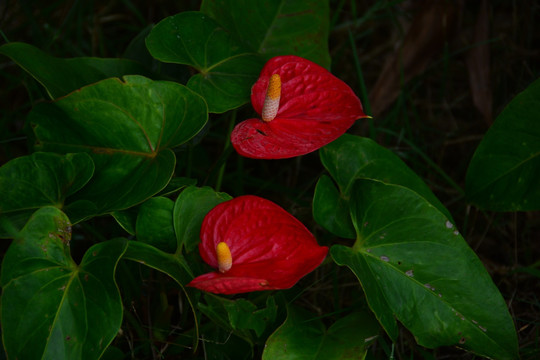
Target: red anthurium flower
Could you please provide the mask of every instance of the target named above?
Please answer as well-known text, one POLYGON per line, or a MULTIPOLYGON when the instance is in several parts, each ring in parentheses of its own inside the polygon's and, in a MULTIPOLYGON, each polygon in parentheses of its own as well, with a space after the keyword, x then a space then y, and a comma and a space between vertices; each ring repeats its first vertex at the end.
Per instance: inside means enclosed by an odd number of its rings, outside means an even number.
POLYGON ((329 252, 327 247, 319 246, 315 238, 302 223, 273 202, 256 196, 246 195, 219 204, 208 213, 203 222, 199 250, 204 261, 217 270, 197 277, 187 285, 209 292, 223 294, 234 294, 254 291, 290 288, 304 276, 319 266, 329 252))
POLYGON ((335 140, 349 129, 357 119, 368 117, 364 114, 361 102, 348 85, 334 76, 326 69, 308 60, 295 56, 278 56, 269 60, 263 68, 259 78, 252 88, 251 95, 252 104, 256 112, 261 114, 261 119, 252 118, 239 123, 234 129, 231 135, 231 142, 238 153, 246 157, 262 159, 282 159, 307 154, 335 140))

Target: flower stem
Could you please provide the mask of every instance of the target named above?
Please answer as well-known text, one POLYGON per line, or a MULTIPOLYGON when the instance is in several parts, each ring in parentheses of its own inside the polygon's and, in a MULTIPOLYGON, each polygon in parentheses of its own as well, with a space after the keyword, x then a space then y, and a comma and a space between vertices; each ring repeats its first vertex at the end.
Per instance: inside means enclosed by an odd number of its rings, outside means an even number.
MULTIPOLYGON (((236 122, 236 117, 237 111, 235 109, 231 111, 230 116, 226 139, 223 151, 223 155, 227 153, 231 145, 230 136, 236 122)), ((215 191, 219 192, 221 188, 226 166, 226 161, 223 161, 219 169, 215 187, 215 191)))

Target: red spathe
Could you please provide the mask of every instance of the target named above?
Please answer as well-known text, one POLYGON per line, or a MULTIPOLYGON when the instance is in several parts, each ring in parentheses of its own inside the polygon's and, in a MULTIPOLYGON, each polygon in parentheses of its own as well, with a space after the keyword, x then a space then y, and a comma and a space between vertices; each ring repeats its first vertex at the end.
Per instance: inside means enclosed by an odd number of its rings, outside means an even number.
POLYGON ((251 95, 252 105, 257 113, 261 114, 270 77, 274 74, 279 74, 281 78, 281 96, 279 108, 276 117, 268 122, 254 118, 243 121, 236 126, 231 135, 231 142, 238 153, 246 157, 262 159, 277 159, 294 157, 314 151, 336 139, 348 130, 357 119, 365 117, 361 102, 349 86, 322 67, 310 61, 300 57, 290 55, 275 57, 269 60, 262 70, 259 78, 252 88, 251 95))
POLYGON ((232 268, 223 274, 217 271, 199 276, 187 285, 206 291, 221 294, 234 294, 254 291, 290 288, 304 276, 320 265, 328 253, 328 247, 319 246, 315 238, 303 224, 279 206, 268 200, 246 194, 218 205, 208 213, 203 222, 199 250, 204 261, 214 268, 218 268, 216 249, 218 243, 225 242, 230 249, 232 258, 232 268))

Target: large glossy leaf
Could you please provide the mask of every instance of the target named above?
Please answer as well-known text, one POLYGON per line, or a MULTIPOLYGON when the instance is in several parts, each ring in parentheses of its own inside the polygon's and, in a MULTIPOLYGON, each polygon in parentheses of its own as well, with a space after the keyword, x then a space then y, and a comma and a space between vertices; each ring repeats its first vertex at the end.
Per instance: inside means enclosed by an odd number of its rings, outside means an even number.
POLYGON ((331 247, 331 255, 338 264, 348 266, 358 278, 365 292, 368 302, 381 324, 392 338, 396 339, 398 332, 396 318, 412 332, 419 344, 432 348, 447 345, 455 345, 479 354, 498 359, 517 359, 517 338, 513 323, 504 300, 479 259, 469 247, 451 221, 416 192, 399 185, 386 184, 371 180, 358 180, 352 188, 350 205, 352 218, 357 234, 357 243, 351 248, 339 245, 331 247))
POLYGON ((203 127, 207 120, 207 109, 204 100, 194 92, 179 84, 165 81, 155 81, 139 76, 126 76, 123 81, 116 79, 108 79, 82 89, 52 103, 38 104, 28 116, 36 137, 36 149, 61 153, 86 152, 90 154, 95 164, 95 174, 91 181, 74 196, 73 200, 83 201, 90 205, 65 208, 73 222, 88 216, 124 209, 141 202, 163 189, 171 178, 175 164, 175 155, 170 149, 189 140, 203 127))
POLYGON ((148 71, 140 64, 134 61, 125 59, 103 58, 95 58, 87 57, 66 59, 53 57, 33 46, 29 44, 17 42, 13 42, 0 46, 0 53, 9 57, 44 86, 51 98, 54 99, 67 94, 84 86, 111 77, 120 77, 126 75, 133 74, 148 75, 148 71))
POLYGON ((14 159, 0 167, 0 189, 2 189, 0 196, 0 237, 10 237, 22 228, 32 213, 40 207, 50 205, 62 208, 68 196, 74 194, 90 180, 94 171, 94 165, 90 156, 84 153, 61 155, 51 153, 37 152, 31 155, 25 156, 14 159))
POLYGON ((268 338, 263 354, 263 360, 312 359, 316 360, 351 359, 364 359, 369 345, 378 335, 380 328, 375 318, 369 312, 356 312, 343 317, 326 329, 322 321, 313 314, 299 307, 289 306, 287 320, 268 338))
POLYGON ((258 75, 263 65, 263 59, 245 48, 226 31, 207 15, 200 12, 184 12, 164 19, 153 28, 146 41, 148 49, 153 57, 163 62, 183 64, 191 66, 196 69, 199 73, 191 77, 187 86, 200 94, 206 99, 210 112, 220 113, 235 108, 248 102, 250 97, 250 90, 258 75))
POLYGON ((320 150, 320 157, 323 164, 337 185, 338 189, 327 179, 322 178, 317 185, 314 197, 313 213, 316 221, 334 234, 347 238, 355 238, 355 232, 349 219, 342 217, 348 210, 348 202, 353 184, 358 179, 373 179, 382 181, 386 183, 402 185, 416 192, 452 220, 450 213, 435 196, 421 178, 417 175, 395 154, 367 138, 345 134, 320 150))
POLYGON ((540 78, 524 91, 516 96, 500 114, 486 134, 476 151, 469 166, 466 177, 466 193, 470 201, 476 205, 483 208, 496 211, 528 211, 540 209, 540 147, 540 78))
POLYGON ((214 18, 217 22, 245 44, 253 51, 263 54, 266 59, 279 55, 297 55, 315 62, 324 67, 329 68, 330 64, 330 58, 328 50, 329 16, 329 0, 286 0, 264 1, 238 0, 204 0, 201 6, 201 11, 214 18))
POLYGON ((225 193, 215 191, 209 187, 204 187, 200 188, 193 186, 188 186, 178 197, 174 206, 174 229, 176 234, 178 249, 184 248, 188 253, 195 249, 200 241, 200 231, 203 220, 207 213, 214 207, 220 203, 233 198, 225 193))
POLYGON ((87 251, 79 265, 72 260, 69 250, 69 243, 71 236, 71 226, 68 218, 56 207, 44 207, 36 212, 8 249, 2 264, 1 283, 3 288, 1 313, 2 319, 2 332, 5 349, 9 358, 28 359, 98 359, 119 331, 122 320, 122 305, 120 295, 114 277, 116 266, 126 247, 125 240, 112 240, 94 245, 87 251))

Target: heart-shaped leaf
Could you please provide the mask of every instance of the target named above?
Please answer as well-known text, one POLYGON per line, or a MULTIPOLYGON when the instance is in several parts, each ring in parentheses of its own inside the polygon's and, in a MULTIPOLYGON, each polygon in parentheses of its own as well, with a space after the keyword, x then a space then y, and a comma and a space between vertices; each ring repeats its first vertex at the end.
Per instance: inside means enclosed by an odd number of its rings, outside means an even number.
POLYGON ((164 197, 154 197, 149 199, 140 205, 136 223, 136 232, 137 240, 153 245, 159 249, 169 253, 174 253, 177 247, 173 224, 173 213, 174 203, 171 199, 164 197))
POLYGON ((371 180, 357 180, 352 189, 350 204, 352 218, 357 234, 357 243, 351 248, 335 244, 330 253, 338 265, 347 265, 357 276, 365 292, 369 304, 387 333, 395 340, 398 334, 396 319, 403 323, 413 334, 420 345, 432 348, 442 346, 455 345, 484 356, 500 359, 517 359, 517 338, 513 323, 504 300, 482 264, 447 217, 417 193, 405 187, 371 180))
POLYGON ((289 306, 287 319, 268 339, 263 354, 263 360, 314 359, 318 360, 333 359, 363 359, 370 344, 378 335, 380 328, 375 318, 368 312, 358 312, 342 317, 326 329, 321 319, 315 315, 299 307, 289 306))
POLYGON ((122 305, 119 291, 114 279, 116 265, 126 248, 126 242, 122 240, 112 240, 94 245, 87 251, 79 265, 72 260, 69 250, 69 243, 71 236, 71 226, 67 217, 56 207, 43 207, 35 213, 8 249, 2 264, 1 284, 3 288, 1 311, 3 340, 8 357, 23 359, 99 359, 107 347, 118 333, 122 320, 122 305))
POLYGON ((228 194, 215 191, 209 187, 198 188, 194 186, 188 186, 178 197, 174 206, 174 228, 178 245, 178 249, 185 248, 186 252, 190 252, 196 248, 200 241, 200 232, 203 219, 210 210, 220 203, 232 199, 228 194))
POLYGON ((415 191, 450 219, 452 218, 449 212, 435 196, 421 178, 417 175, 395 154, 367 138, 344 134, 335 141, 320 149, 320 157, 323 164, 337 185, 338 189, 327 179, 321 179, 317 185, 313 202, 313 213, 316 221, 330 231, 339 236, 347 238, 355 238, 355 232, 349 219, 343 218, 343 214, 347 211, 352 186, 357 179, 371 179, 378 180, 388 183, 401 185, 415 191), (339 192, 339 198, 335 197, 339 192))
POLYGON ((85 152, 90 153, 95 165, 95 173, 91 181, 73 197, 73 201, 82 201, 94 207, 84 206, 65 208, 73 222, 87 217, 127 208, 141 202, 155 194, 165 187, 171 178, 175 164, 175 155, 170 149, 187 141, 200 131, 207 121, 207 109, 204 100, 194 92, 179 84, 165 81, 155 81, 139 76, 125 76, 123 82, 118 79, 108 79, 86 87, 52 103, 39 104, 28 115, 37 140, 35 149, 62 153, 85 152))
POLYGON ((191 77, 187 85, 206 99, 210 112, 221 113, 240 106, 249 101, 251 86, 255 81, 263 64, 263 59, 245 48, 226 31, 207 15, 200 12, 184 12, 167 18, 157 24, 152 30, 146 41, 147 47, 152 56, 163 62, 183 64, 191 66, 196 69, 199 73, 191 77))
POLYGON ((245 44, 253 51, 264 55, 267 60, 277 55, 297 55, 313 61, 326 68, 330 68, 330 58, 328 47, 329 21, 330 21, 328 0, 297 0, 293 1, 281 0, 270 1, 230 0, 204 0, 201 6, 201 11, 209 15, 228 31, 245 44))
POLYGON ((86 85, 111 77, 120 77, 126 75, 133 74, 148 75, 148 71, 140 64, 134 61, 126 59, 100 58, 93 58, 89 57, 65 59, 53 57, 49 55, 37 48, 29 44, 16 42, 13 42, 0 46, 0 53, 9 57, 44 86, 51 98, 54 99, 65 95, 86 85))
POLYGON ((12 237, 17 231, 21 229, 34 211, 43 206, 51 205, 59 208, 63 207, 67 197, 75 193, 89 181, 94 171, 94 165, 90 156, 84 153, 61 155, 50 153, 38 152, 31 155, 21 157, 14 159, 0 167, 0 189, 4 189, 0 198, 0 237, 12 237))
POLYGON ((516 96, 500 114, 486 134, 476 151, 469 166, 466 177, 466 193, 470 201, 482 208, 498 211, 531 211, 540 209, 540 133, 540 78, 524 91, 516 96))

